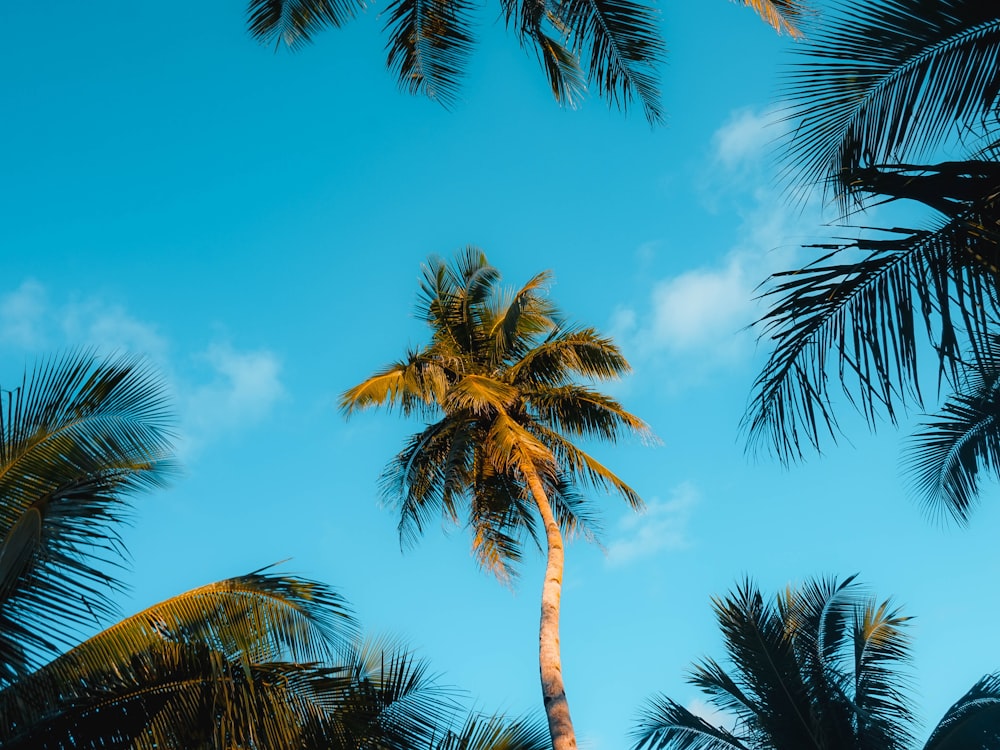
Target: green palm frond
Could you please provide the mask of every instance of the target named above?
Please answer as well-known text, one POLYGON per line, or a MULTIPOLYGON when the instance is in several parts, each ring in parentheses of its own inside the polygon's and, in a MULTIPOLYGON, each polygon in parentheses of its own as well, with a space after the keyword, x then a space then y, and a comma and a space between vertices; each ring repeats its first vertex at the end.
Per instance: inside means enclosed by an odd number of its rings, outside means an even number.
POLYGON ((960 699, 949 709, 933 731, 925 745, 923 750, 963 750, 967 748, 983 748, 987 750, 1000 746, 1000 672, 983 677, 960 699))
POLYGON ((991 4, 973 0, 882 0, 870 3, 837 4, 799 50, 801 60, 788 72, 784 95, 791 103, 789 119, 796 123, 785 150, 790 170, 798 183, 810 185, 830 181, 854 195, 850 177, 858 167, 924 158, 966 128, 995 127, 994 111, 1000 86, 1000 20, 991 4))
POLYGON ((625 435, 637 436, 641 439, 653 440, 651 430, 644 422, 624 409, 621 404, 614 399, 586 386, 570 384, 561 386, 538 389, 525 389, 525 400, 532 408, 539 422, 564 434, 576 436, 596 437, 610 443, 615 443, 625 435))
POLYGON ((650 7, 631 0, 568 0, 563 3, 548 6, 558 26, 566 29, 570 49, 586 55, 588 80, 596 85, 598 92, 612 103, 626 110, 633 100, 637 100, 651 126, 664 122, 656 69, 662 64, 665 48, 657 30, 658 14, 650 7))
POLYGON ((983 470, 1000 477, 1000 394, 997 387, 1000 382, 1000 347, 996 338, 988 338, 975 364, 967 364, 958 391, 949 397, 939 411, 914 434, 910 441, 908 453, 908 465, 918 491, 929 509, 942 508, 960 523, 966 523, 978 497, 980 476, 983 470))
POLYGON ((632 733, 634 741, 633 750, 749 750, 740 738, 722 728, 714 726, 679 704, 664 696, 656 696, 648 701, 641 711, 638 725, 632 733))
POLYGON ((0 557, 0 682, 32 669, 73 642, 81 630, 117 611, 109 596, 120 584, 106 570, 124 564, 124 550, 116 528, 128 514, 128 496, 164 483, 172 472, 169 455, 170 423, 162 385, 141 360, 127 357, 98 358, 86 351, 44 361, 14 389, 0 398, 0 534, 5 546, 0 557))
POLYGON ((328 27, 340 27, 366 8, 365 0, 249 0, 247 15, 248 30, 253 37, 263 43, 283 44, 294 49, 301 47, 311 42, 314 34, 328 27))

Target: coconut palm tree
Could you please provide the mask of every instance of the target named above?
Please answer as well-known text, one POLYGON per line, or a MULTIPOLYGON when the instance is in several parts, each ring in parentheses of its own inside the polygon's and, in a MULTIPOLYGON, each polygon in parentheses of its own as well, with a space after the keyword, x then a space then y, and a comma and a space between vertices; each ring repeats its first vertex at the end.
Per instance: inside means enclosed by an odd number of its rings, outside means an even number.
POLYGON ((859 238, 819 245, 816 259, 803 268, 774 275, 765 296, 773 302, 758 325, 775 346, 757 381, 745 421, 752 445, 764 444, 785 461, 840 435, 835 407, 837 384, 874 427, 881 417, 894 422, 900 410, 924 404, 920 382, 921 363, 930 359, 941 377, 956 386, 968 364, 981 361, 998 324, 1000 249, 1000 169, 997 110, 1000 80, 1000 15, 991 4, 967 0, 882 0, 834 3, 798 51, 800 62, 791 69, 784 95, 793 127, 784 146, 786 179, 807 189, 820 186, 835 194, 850 226, 853 211, 877 202, 914 201, 934 213, 926 228, 858 229, 859 238), (942 154, 965 153, 965 159, 941 161, 942 154))
MULTIPOLYGON (((500 9, 508 28, 512 28, 523 48, 533 48, 543 67, 555 99, 571 106, 582 96, 588 83, 595 84, 600 95, 625 109, 636 98, 652 124, 663 121, 656 70, 665 50, 657 27, 658 15, 652 6, 635 0, 573 0, 569 2, 501 0, 500 9)), ((447 105, 453 103, 459 91, 460 81, 475 42, 473 22, 478 6, 465 0, 393 0, 384 11, 389 38, 387 64, 405 91, 425 94, 447 105)), ((310 42, 314 34, 327 27, 340 27, 368 8, 364 0, 249 0, 248 25, 251 35, 265 43, 283 44, 295 48, 310 42)), ((741 0, 743 5, 751 7, 776 29, 797 35, 799 22, 807 8, 802 0, 741 0)))
MULTIPOLYGON (((145 365, 135 359, 78 353, 43 363, 0 400, 0 744, 5 748, 292 748, 347 750, 376 746, 389 750, 450 749, 460 708, 449 692, 428 676, 427 666, 396 645, 358 642, 356 625, 342 598, 326 585, 265 570, 194 589, 122 620, 74 645, 81 635, 117 613, 112 596, 120 586, 112 572, 123 563, 124 545, 118 531, 135 492, 162 484, 170 473, 168 412, 163 388, 145 365)), ((499 737, 496 746, 476 745, 477 750, 539 750, 540 725, 472 715, 467 723, 469 733, 499 737)))
POLYGON ((731 671, 709 658, 694 665, 688 680, 703 692, 711 706, 730 718, 727 726, 717 726, 663 695, 655 697, 644 707, 635 734, 635 750, 799 750, 803 748, 875 750, 995 750, 1000 747, 1000 672, 984 676, 948 710, 921 746, 914 732, 915 717, 906 689, 910 680, 904 669, 908 658, 907 618, 887 600, 882 602, 863 594, 852 576, 840 584, 835 580, 815 580, 766 602, 753 582, 746 581, 725 598, 712 601, 732 667, 731 671))
POLYGON ((554 750, 576 747, 563 681, 558 638, 559 608, 564 560, 563 534, 591 533, 588 504, 577 491, 581 483, 611 488, 637 510, 642 504, 637 493, 603 465, 573 443, 573 438, 591 436, 614 442, 625 434, 649 435, 646 425, 613 399, 572 379, 610 380, 628 372, 628 363, 613 342, 593 329, 568 325, 542 292, 550 274, 541 272, 516 292, 506 293, 499 287, 500 276, 481 250, 469 247, 450 265, 433 257, 425 267, 418 312, 431 328, 431 341, 342 394, 341 407, 348 416, 363 408, 385 406, 430 422, 411 438, 383 473, 383 493, 400 511, 399 531, 404 544, 413 541, 436 515, 456 523, 463 514, 472 533, 472 551, 480 566, 507 581, 520 558, 522 540, 535 537, 539 520, 548 555, 542 596, 539 656, 543 698, 554 750))

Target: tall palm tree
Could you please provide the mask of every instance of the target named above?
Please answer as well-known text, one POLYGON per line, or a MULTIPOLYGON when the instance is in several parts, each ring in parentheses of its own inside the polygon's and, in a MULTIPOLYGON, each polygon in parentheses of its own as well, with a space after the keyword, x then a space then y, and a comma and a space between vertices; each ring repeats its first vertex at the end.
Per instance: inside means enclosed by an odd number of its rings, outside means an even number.
MULTIPOLYGON (((324 584, 262 571, 194 589, 122 620, 73 646, 79 636, 116 613, 112 595, 120 587, 112 572, 123 563, 124 545, 117 529, 128 514, 130 495, 163 482, 170 472, 168 411, 162 386, 139 360, 79 353, 42 364, 0 400, 0 744, 5 748, 282 748, 301 747, 351 750, 376 745, 387 750, 449 749, 459 706, 428 674, 426 665, 395 645, 358 643, 356 625, 341 597, 324 584)), ((486 727, 500 738, 495 746, 469 745, 477 750, 541 750, 538 724, 472 716, 467 730, 478 737, 486 727)))
POLYGON ((817 258, 801 269, 775 274, 765 296, 773 301, 759 324, 775 348, 757 380, 745 422, 752 444, 765 444, 785 461, 840 434, 835 407, 837 384, 873 427, 882 416, 893 422, 902 408, 923 404, 919 375, 922 361, 935 362, 941 379, 957 386, 968 364, 982 362, 1000 320, 1000 169, 997 109, 1000 93, 1000 15, 992 4, 969 0, 883 0, 831 3, 817 28, 808 32, 784 91, 793 127, 784 148, 786 175, 792 185, 810 189, 820 185, 837 196, 849 226, 858 223, 852 212, 878 202, 915 201, 934 213, 925 229, 857 229, 860 238, 816 246, 817 258), (967 157, 954 161, 956 151, 967 157))
POLYGON ((542 292, 550 274, 541 272, 516 292, 506 293, 499 286, 500 275, 479 249, 469 247, 450 265, 433 257, 424 269, 418 313, 431 328, 431 341, 342 394, 341 405, 347 416, 362 408, 385 406, 429 420, 385 469, 382 490, 400 511, 399 532, 404 543, 413 541, 437 514, 455 523, 463 512, 473 535, 472 551, 479 564, 505 581, 513 574, 525 536, 537 540, 536 518, 540 521, 548 555, 542 594, 539 657, 543 698, 554 750, 574 748, 576 744, 562 677, 558 635, 559 609, 564 560, 563 534, 591 534, 588 505, 576 490, 581 483, 611 488, 637 510, 643 504, 635 491, 571 440, 575 437, 596 437, 613 442, 626 434, 649 435, 647 426, 613 399, 572 379, 610 380, 628 372, 629 365, 613 342, 593 329, 568 325, 542 292))
MULTIPOLYGON (((705 694, 709 704, 731 718, 730 727, 715 725, 663 695, 652 698, 644 708, 635 734, 635 750, 848 750, 908 750, 920 747, 914 732, 915 717, 906 690, 910 678, 904 670, 909 654, 908 621, 888 600, 881 602, 862 593, 852 577, 839 584, 836 580, 815 580, 766 602, 754 584, 748 580, 723 599, 713 601, 732 669, 728 671, 713 659, 704 659, 693 667, 688 680, 705 694)), ((921 748, 925 750, 995 750, 1000 747, 1000 672, 984 676, 948 710, 921 748)))
MULTIPOLYGON (((595 84, 600 95, 624 109, 636 98, 651 124, 663 121, 656 71, 665 50, 657 27, 658 15, 652 6, 636 0, 501 0, 500 9, 508 28, 512 28, 522 46, 533 48, 543 67, 556 100, 571 106, 583 95, 588 83, 595 84)), ((411 93, 423 93, 449 106, 457 96, 461 78, 474 45, 473 19, 478 6, 466 0, 392 0, 385 11, 388 35, 387 65, 395 74, 401 88, 411 93)), ((340 27, 368 8, 364 0, 249 0, 248 23, 250 33, 261 42, 283 44, 295 48, 310 42, 314 34, 326 27, 340 27)), ((739 0, 759 13, 775 29, 798 35, 798 23, 807 10, 803 0, 739 0)))

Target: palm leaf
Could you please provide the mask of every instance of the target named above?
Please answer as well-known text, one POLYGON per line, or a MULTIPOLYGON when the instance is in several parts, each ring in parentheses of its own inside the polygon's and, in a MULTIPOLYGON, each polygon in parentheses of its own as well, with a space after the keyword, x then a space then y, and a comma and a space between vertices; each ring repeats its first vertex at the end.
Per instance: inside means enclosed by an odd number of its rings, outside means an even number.
POLYGON ((1000 350, 995 339, 988 339, 976 363, 967 365, 961 389, 950 396, 940 410, 914 434, 910 442, 908 462, 917 489, 928 508, 941 507, 960 523, 966 523, 978 496, 981 471, 989 471, 995 476, 1000 475, 1000 395, 996 386, 1000 380, 1000 350))
POLYGON ((472 713, 461 727, 450 731, 440 740, 433 745, 433 750, 550 750, 551 746, 546 725, 541 721, 525 718, 510 720, 503 716, 472 713))
POLYGON ((796 123, 784 152, 797 182, 811 185, 829 179, 851 192, 850 179, 854 170, 865 165, 911 160, 931 153, 966 126, 977 129, 984 120, 991 119, 1000 87, 1000 21, 993 7, 978 0, 884 0, 874 3, 837 5, 799 51, 802 60, 788 74, 783 97, 792 102, 789 118, 796 123))
POLYGON ((588 80, 595 84, 600 94, 625 111, 635 98, 643 109, 647 119, 653 126, 664 121, 656 70, 662 62, 665 49, 657 29, 658 21, 656 12, 649 7, 630 0, 569 0, 550 7, 558 25, 567 30, 570 48, 577 52, 586 50, 588 61, 588 80))
POLYGON ((165 482, 173 467, 167 459, 170 432, 162 385, 140 360, 121 356, 101 360, 86 351, 43 362, 0 405, 0 537, 4 540, 0 597, 0 683, 35 667, 71 643, 82 629, 117 611, 109 595, 121 586, 105 569, 123 565, 125 552, 116 528, 128 514, 127 496, 165 482))
POLYGON ((804 18, 810 14, 810 4, 796 0, 740 0, 745 7, 750 7, 767 23, 779 33, 786 32, 791 36, 797 38, 802 36, 800 25, 804 18))
POLYGON ((658 696, 649 700, 641 711, 638 726, 632 733, 634 741, 633 750, 748 750, 747 746, 736 736, 724 729, 716 727, 665 696, 658 696))
POLYGON ((924 746, 924 750, 962 750, 966 748, 994 748, 1000 744, 1000 672, 982 677, 959 701, 952 706, 934 729, 924 746))
POLYGON ((466 0, 393 0, 388 7, 389 17, 384 28, 389 32, 387 66, 396 76, 400 88, 410 94, 422 93, 448 107, 455 103, 466 63, 474 43, 469 17, 473 6, 466 0))
POLYGON ((249 0, 247 15, 248 30, 253 37, 263 43, 283 44, 294 49, 310 43, 314 34, 330 26, 339 28, 366 8, 364 0, 249 0))
POLYGON ((510 369, 510 380, 516 384, 525 385, 563 385, 572 374, 599 380, 618 379, 630 373, 630 366, 620 350, 610 338, 601 336, 592 328, 569 329, 561 327, 543 342, 524 353, 510 369))

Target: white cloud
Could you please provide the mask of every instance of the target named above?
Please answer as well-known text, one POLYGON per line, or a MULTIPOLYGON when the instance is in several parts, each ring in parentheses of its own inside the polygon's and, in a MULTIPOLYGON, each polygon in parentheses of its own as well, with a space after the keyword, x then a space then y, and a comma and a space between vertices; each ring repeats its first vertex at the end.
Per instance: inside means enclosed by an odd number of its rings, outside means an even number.
POLYGON ((706 201, 713 204, 725 198, 724 210, 741 218, 736 242, 715 261, 653 282, 645 300, 618 309, 611 326, 618 340, 639 358, 649 358, 661 353, 670 355, 673 369, 678 355, 685 355, 688 373, 696 376, 708 368, 729 366, 752 359, 757 333, 748 327, 763 314, 759 287, 772 273, 795 266, 800 246, 821 238, 821 215, 818 205, 789 206, 779 188, 770 183, 764 165, 773 139, 782 133, 774 113, 740 110, 713 137, 712 169, 706 170, 712 182, 705 189, 706 201))
POLYGON ((781 137, 785 131, 779 115, 773 110, 758 112, 748 109, 742 109, 731 113, 729 120, 717 130, 713 137, 714 156, 721 164, 730 169, 734 169, 743 164, 750 163, 758 163, 773 145, 776 139, 781 137))
POLYGON ((45 328, 48 305, 44 287, 36 281, 29 279, 24 282, 15 290, 0 297, 0 342, 26 348, 41 348, 46 340, 45 328))
POLYGON ((267 350, 237 351, 227 343, 213 343, 198 357, 208 364, 211 371, 211 381, 187 390, 188 395, 181 400, 181 427, 184 438, 182 450, 186 454, 224 433, 260 422, 287 393, 280 379, 281 363, 275 354, 267 350))
POLYGON ((618 522, 616 538, 607 547, 607 563, 613 566, 625 565, 639 559, 653 556, 664 550, 678 550, 692 546, 687 529, 692 510, 699 501, 699 493, 692 483, 684 482, 674 488, 670 499, 666 501, 655 499, 648 503, 645 512, 640 514, 630 513, 618 522))
POLYGON ((162 367, 166 365, 169 346, 167 341, 154 326, 131 316, 121 305, 111 305, 95 300, 72 303, 56 313, 64 338, 74 346, 84 346, 93 348, 102 353, 121 352, 130 352, 145 355, 162 367))

